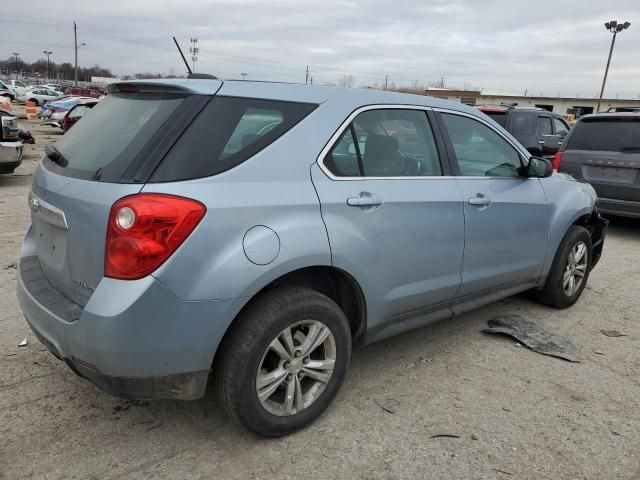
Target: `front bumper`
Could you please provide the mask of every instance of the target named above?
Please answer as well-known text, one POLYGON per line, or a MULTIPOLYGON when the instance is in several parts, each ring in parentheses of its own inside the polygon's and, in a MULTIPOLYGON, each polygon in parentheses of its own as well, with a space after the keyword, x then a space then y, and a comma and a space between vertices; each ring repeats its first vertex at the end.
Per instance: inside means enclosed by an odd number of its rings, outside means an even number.
POLYGON ((602 255, 604 245, 604 241, 608 227, 609 221, 600 215, 600 209, 596 208, 588 220, 588 225, 592 240, 592 257, 591 268, 595 267, 602 255))
POLYGON ((14 142, 0 142, 0 173, 8 173, 12 172, 22 163, 23 149, 23 144, 19 140, 14 142))
POLYGON ((164 398, 190 400, 201 398, 204 394, 210 369, 218 346, 228 326, 242 306, 242 299, 216 301, 186 302, 179 299, 152 277, 134 281, 121 281, 105 278, 100 283, 84 308, 66 299, 38 272, 37 257, 23 255, 18 273, 18 298, 26 320, 37 337, 54 355, 63 360, 75 372, 109 393, 123 398, 138 399, 164 398))

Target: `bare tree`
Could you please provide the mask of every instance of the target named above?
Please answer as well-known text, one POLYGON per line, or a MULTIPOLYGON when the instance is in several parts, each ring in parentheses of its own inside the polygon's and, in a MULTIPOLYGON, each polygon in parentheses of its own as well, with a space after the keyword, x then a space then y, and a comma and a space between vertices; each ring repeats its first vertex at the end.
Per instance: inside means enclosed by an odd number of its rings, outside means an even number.
POLYGON ((338 83, 339 86, 345 88, 351 88, 354 86, 355 80, 354 82, 354 77, 351 75, 344 75, 339 78, 338 83))

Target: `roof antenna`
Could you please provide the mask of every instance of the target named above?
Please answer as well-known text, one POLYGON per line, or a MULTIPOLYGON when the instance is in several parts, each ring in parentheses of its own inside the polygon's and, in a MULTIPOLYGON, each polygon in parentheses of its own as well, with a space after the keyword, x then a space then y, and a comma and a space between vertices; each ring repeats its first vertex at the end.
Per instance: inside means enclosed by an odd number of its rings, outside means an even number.
POLYGON ((186 67, 189 74, 190 75, 193 73, 177 41, 175 36, 173 36, 173 39, 178 50, 184 62, 186 67))

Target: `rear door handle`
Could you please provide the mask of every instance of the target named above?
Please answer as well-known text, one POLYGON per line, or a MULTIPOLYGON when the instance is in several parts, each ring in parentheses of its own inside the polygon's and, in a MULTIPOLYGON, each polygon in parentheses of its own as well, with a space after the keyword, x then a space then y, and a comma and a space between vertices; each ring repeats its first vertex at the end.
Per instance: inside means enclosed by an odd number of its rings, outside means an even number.
POLYGON ((347 205, 351 206, 360 207, 375 207, 379 206, 383 203, 381 198, 369 192, 360 192, 359 196, 347 198, 347 205))
POLYGON ((472 197, 468 199, 468 203, 472 205, 479 206, 487 206, 491 205, 492 202, 490 198, 482 196, 482 197, 478 196, 476 197, 472 197))
POLYGON ((538 143, 541 144, 545 144, 545 141, 543 140, 539 140, 538 143))

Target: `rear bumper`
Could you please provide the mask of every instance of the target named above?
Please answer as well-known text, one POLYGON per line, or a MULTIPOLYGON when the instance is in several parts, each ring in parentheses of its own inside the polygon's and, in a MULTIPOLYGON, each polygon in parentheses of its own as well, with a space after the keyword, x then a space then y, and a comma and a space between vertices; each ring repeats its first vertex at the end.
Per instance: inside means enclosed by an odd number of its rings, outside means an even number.
POLYGON ((116 397, 132 400, 141 399, 167 399, 194 400, 203 397, 208 380, 209 370, 188 373, 143 377, 122 377, 106 375, 96 370, 93 366, 73 357, 65 358, 62 353, 57 350, 56 346, 44 337, 42 333, 31 324, 32 330, 41 343, 46 346, 53 355, 67 364, 71 370, 79 376, 90 381, 104 391, 116 397))
POLYGON ((177 298, 152 277, 127 282, 105 278, 100 283, 84 308, 60 298, 44 278, 34 282, 22 266, 29 257, 23 257, 18 274, 18 298, 26 320, 37 337, 54 355, 63 360, 75 372, 109 393, 123 398, 138 399, 164 398, 190 400, 201 398, 204 394, 210 369, 219 343, 228 326, 241 307, 242 300, 231 300, 196 302, 185 302, 177 298), (62 314, 71 308, 72 315, 65 319, 62 314), (72 305, 59 305, 65 301, 72 305))
POLYGON ((601 197, 599 200, 599 211, 605 214, 622 216, 634 218, 640 218, 640 201, 621 200, 601 197))

